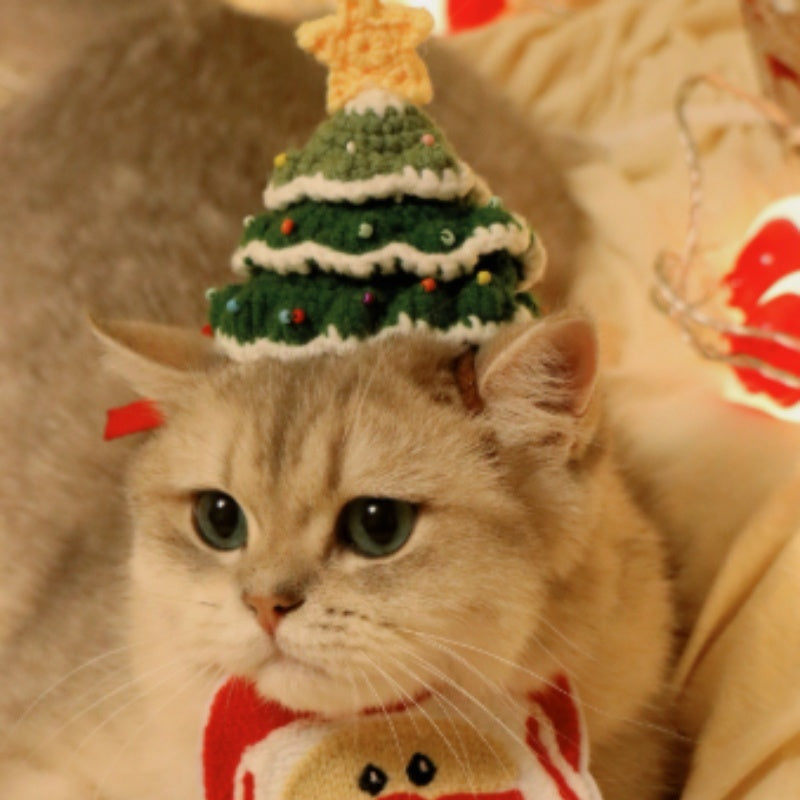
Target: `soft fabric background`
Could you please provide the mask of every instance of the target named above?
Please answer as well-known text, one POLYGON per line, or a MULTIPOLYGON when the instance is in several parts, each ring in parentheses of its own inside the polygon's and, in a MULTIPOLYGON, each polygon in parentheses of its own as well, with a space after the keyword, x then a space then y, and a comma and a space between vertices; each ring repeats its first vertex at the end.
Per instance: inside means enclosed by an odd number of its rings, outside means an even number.
MULTIPOLYGON (((735 0, 599 0, 567 14, 529 12, 449 41, 537 119, 568 132, 586 143, 588 157, 571 171, 571 182, 592 223, 592 235, 583 250, 573 299, 599 319, 612 411, 622 433, 631 476, 643 501, 675 542, 683 624, 689 634, 677 677, 684 731, 699 743, 684 800, 784 799, 800 796, 800 588, 800 428, 726 403, 721 394, 729 372, 699 359, 650 302, 653 260, 662 247, 681 247, 687 210, 688 178, 674 123, 673 104, 678 84, 691 73, 716 71, 745 89, 757 90, 755 71, 735 0)), ((800 190, 800 168, 787 160, 765 124, 745 106, 708 90, 692 104, 691 119, 702 146, 706 176, 702 271, 711 280, 728 269, 747 224, 769 200, 800 190)), ((119 8, 120 0, 37 0, 36 4, 0 2, 0 104, 35 87, 77 43, 88 19, 98 26, 119 8), (51 25, 55 14, 68 22, 51 25)), ((254 11, 313 12, 323 0, 235 0, 254 11)))
MULTIPOLYGON (((574 297, 600 319, 612 384, 611 408, 628 439, 628 452, 641 493, 679 547, 684 621, 693 628, 677 677, 685 732, 698 741, 694 767, 683 797, 687 800, 800 797, 800 627, 797 623, 800 568, 800 478, 794 475, 800 440, 798 428, 725 403, 720 394, 728 370, 701 361, 682 341, 678 332, 654 310, 649 298, 654 260, 661 247, 681 247, 687 210, 688 180, 672 112, 677 86, 690 73, 716 71, 743 88, 756 91, 755 71, 735 0, 608 0, 561 21, 547 16, 519 18, 465 36, 454 42, 526 108, 553 124, 576 131, 597 147, 596 156, 572 172, 574 190, 593 222, 594 233, 584 253, 574 297)), ((748 223, 769 200, 800 190, 798 163, 789 164, 764 123, 742 105, 710 92, 699 94, 690 117, 703 147, 706 182, 704 253, 708 275, 728 269, 748 223)))

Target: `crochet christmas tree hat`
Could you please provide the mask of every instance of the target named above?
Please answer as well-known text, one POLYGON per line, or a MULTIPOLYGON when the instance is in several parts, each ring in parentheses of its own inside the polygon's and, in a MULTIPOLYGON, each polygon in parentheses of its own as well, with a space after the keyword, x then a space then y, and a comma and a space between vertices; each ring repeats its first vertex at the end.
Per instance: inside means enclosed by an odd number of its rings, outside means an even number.
POLYGON ((429 35, 433 23, 429 13, 419 9, 382 5, 379 0, 339 0, 337 14, 299 26, 297 42, 329 66, 328 119, 320 125, 304 148, 278 154, 264 197, 266 212, 246 220, 242 240, 233 257, 233 270, 247 280, 209 292, 211 328, 219 346, 237 361, 272 356, 283 358, 346 351, 364 340, 419 330, 460 342, 478 344, 492 335, 500 324, 537 316, 537 304, 528 290, 544 268, 544 251, 524 220, 507 210, 453 150, 442 133, 418 106, 431 100, 432 92, 427 70, 414 49, 429 35))

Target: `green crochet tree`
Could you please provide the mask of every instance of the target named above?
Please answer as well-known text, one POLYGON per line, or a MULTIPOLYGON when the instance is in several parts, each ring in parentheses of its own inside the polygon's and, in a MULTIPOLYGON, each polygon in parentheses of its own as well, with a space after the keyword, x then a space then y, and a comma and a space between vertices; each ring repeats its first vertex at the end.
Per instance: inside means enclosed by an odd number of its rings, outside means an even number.
POLYGON ((538 242, 522 219, 510 213, 459 158, 431 119, 397 92, 368 85, 318 127, 305 147, 277 155, 273 175, 263 197, 267 212, 247 219, 232 267, 246 281, 210 292, 210 323, 218 343, 235 359, 248 359, 268 355, 287 357, 348 349, 363 340, 419 329, 460 342, 478 343, 489 337, 500 323, 537 314, 536 301, 524 290, 537 278, 544 261, 538 242))

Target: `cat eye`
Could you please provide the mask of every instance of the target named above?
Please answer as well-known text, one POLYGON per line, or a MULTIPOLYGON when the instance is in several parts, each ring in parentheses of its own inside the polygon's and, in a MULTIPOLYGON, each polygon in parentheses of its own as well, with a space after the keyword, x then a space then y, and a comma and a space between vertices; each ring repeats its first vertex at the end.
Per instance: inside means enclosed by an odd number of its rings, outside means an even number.
POLYGON ((223 551, 230 551, 243 547, 247 540, 247 521, 242 509, 232 497, 220 491, 202 491, 195 494, 193 506, 193 522, 195 530, 201 539, 212 548, 223 551))
POLYGON ((350 501, 343 509, 340 519, 338 536, 343 542, 363 556, 374 558, 391 555, 399 550, 408 540, 416 523, 417 509, 413 504, 404 501, 388 498, 362 497, 350 501))

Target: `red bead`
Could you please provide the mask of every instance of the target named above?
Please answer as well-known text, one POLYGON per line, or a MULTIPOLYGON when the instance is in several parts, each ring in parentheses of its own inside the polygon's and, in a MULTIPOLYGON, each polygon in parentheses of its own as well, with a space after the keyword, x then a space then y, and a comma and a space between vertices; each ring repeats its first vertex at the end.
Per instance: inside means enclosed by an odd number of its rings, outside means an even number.
POLYGON ((213 328, 210 324, 206 324, 201 328, 201 332, 204 336, 213 338, 214 334, 213 328))
POLYGON ((423 289, 426 293, 430 293, 434 292, 437 288, 437 283, 435 279, 429 277, 422 280, 421 285, 423 289))
POLYGON ((281 230, 282 234, 287 235, 291 234, 295 228, 295 223, 293 219, 287 217, 282 221, 281 226, 281 230))
POLYGON ((306 319, 306 314, 304 310, 300 308, 296 308, 292 310, 291 315, 292 322, 295 324, 302 324, 306 319))

